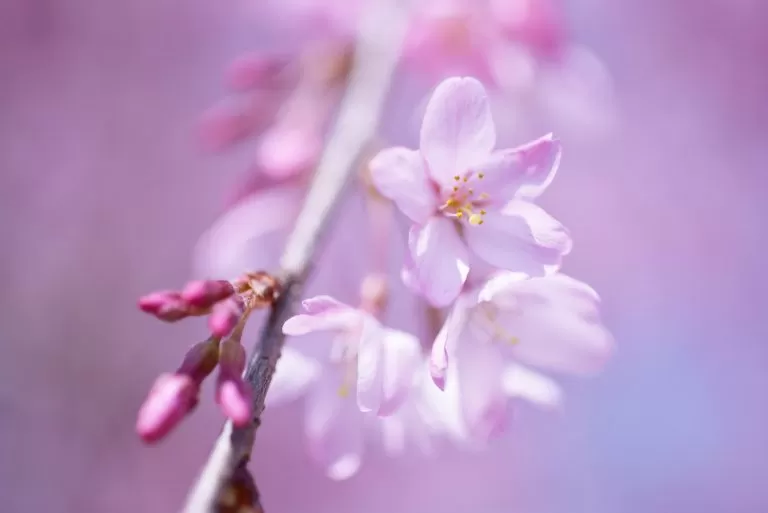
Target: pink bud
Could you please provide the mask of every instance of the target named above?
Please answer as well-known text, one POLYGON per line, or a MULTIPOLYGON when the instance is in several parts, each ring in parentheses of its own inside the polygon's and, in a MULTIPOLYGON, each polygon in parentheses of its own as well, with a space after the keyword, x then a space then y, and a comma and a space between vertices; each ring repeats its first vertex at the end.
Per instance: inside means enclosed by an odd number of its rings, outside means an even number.
POLYGON ((250 90, 260 87, 272 87, 278 85, 280 76, 288 64, 288 60, 279 56, 266 55, 262 53, 256 53, 252 54, 248 54, 238 57, 230 66, 227 72, 227 82, 232 90, 237 92, 250 90))
POLYGON ((219 363, 220 373, 217 381, 216 400, 227 417, 231 419, 236 426, 242 426, 250 422, 251 412, 251 396, 250 389, 242 379, 241 375, 246 365, 246 353, 239 341, 230 338, 221 343, 219 349, 219 363))
POLYGON ((139 412, 136 427, 137 433, 147 443, 153 443, 163 438, 195 407, 199 390, 198 386, 189 376, 177 374, 163 374, 158 378, 139 412))
POLYGON ((310 171, 316 164, 321 153, 322 145, 319 135, 312 131, 296 127, 282 127, 271 129, 265 133, 258 148, 257 161, 266 173, 274 176, 287 177, 310 171))
POLYGON ((208 326, 214 336, 223 337, 227 335, 234 329, 245 310, 245 304, 240 296, 234 295, 225 300, 215 304, 208 320, 208 326))
POLYGON ((246 101, 237 104, 221 105, 213 107, 204 113, 199 123, 199 137, 204 148, 210 151, 222 151, 240 142, 262 130, 264 125, 271 117, 275 107, 268 104, 265 98, 260 95, 254 95, 246 101))
POLYGON ((210 308, 216 303, 233 295, 235 291, 231 284, 225 280, 202 280, 189 282, 185 287, 181 294, 181 298, 188 303, 196 307, 203 308, 210 308))
POLYGON ((250 422, 251 416, 251 397, 250 390, 240 377, 221 380, 217 383, 216 400, 225 416, 233 421, 235 426, 240 427, 244 427, 250 422))
POLYGON ((207 340, 196 344, 188 350, 181 365, 177 371, 178 374, 183 374, 188 376, 194 381, 199 384, 209 375, 213 372, 218 363, 219 357, 219 351, 218 338, 212 337, 207 340))
POLYGON ((562 19, 557 6, 550 0, 525 0, 521 2, 498 2, 497 18, 506 35, 523 43, 533 52, 543 57, 555 57, 563 47, 565 36, 562 19))
POLYGON ((189 308, 186 302, 183 300, 178 292, 170 291, 160 291, 144 296, 139 299, 139 308, 143 311, 153 315, 167 322, 175 322, 189 315, 189 308))

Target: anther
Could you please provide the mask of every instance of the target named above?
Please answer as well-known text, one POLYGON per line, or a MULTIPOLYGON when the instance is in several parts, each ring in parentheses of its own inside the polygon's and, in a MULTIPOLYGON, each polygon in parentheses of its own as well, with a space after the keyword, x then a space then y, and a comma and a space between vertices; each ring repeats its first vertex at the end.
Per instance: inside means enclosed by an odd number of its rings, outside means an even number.
POLYGON ((485 211, 487 210, 481 209, 480 211, 480 215, 486 215, 487 212, 485 211))
POLYGON ((454 178, 455 181, 458 181, 462 178, 458 175, 455 175, 454 178))
POLYGON ((479 179, 483 179, 485 175, 483 174, 485 173, 479 173, 478 176, 479 179))
POLYGON ((456 192, 460 189, 459 188, 458 186, 453 186, 453 191, 456 192))
POLYGON ((469 223, 473 225, 479 225, 483 223, 483 222, 482 218, 480 214, 472 214, 469 219, 469 223))

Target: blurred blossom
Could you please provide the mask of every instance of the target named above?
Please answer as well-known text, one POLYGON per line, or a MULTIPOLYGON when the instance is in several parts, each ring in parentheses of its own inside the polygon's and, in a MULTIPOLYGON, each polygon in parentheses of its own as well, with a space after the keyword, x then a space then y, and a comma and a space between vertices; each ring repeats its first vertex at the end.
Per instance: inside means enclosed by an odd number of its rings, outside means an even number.
MULTIPOLYGON (((517 369, 518 376, 506 376, 510 363, 532 365, 556 371, 583 375, 593 373, 601 368, 612 351, 612 338, 600 321, 597 294, 585 284, 561 274, 538 278, 532 278, 520 273, 499 273, 491 278, 482 286, 463 293, 454 306, 432 348, 430 371, 437 385, 444 389, 448 377, 446 372, 456 359, 455 379, 461 384, 462 408, 471 429, 493 431, 493 424, 503 421, 507 393, 515 388, 514 378, 541 391, 547 388, 544 381, 517 369)), ((544 391, 543 395, 533 391, 529 397, 547 402, 552 394, 544 391)))
POLYGON ((276 377, 270 393, 270 403, 278 402, 281 396, 293 397, 305 387, 307 396, 305 426, 311 454, 326 469, 329 476, 335 479, 346 479, 357 471, 363 450, 363 425, 366 412, 385 417, 394 414, 406 399, 421 359, 421 347, 416 337, 404 332, 385 328, 368 312, 345 305, 328 296, 318 296, 302 302, 306 313, 297 315, 287 320, 283 327, 284 334, 298 336, 318 333, 322 336, 292 338, 289 349, 304 352, 304 356, 294 355, 278 364, 276 377), (320 364, 305 362, 303 358, 316 359, 320 364))

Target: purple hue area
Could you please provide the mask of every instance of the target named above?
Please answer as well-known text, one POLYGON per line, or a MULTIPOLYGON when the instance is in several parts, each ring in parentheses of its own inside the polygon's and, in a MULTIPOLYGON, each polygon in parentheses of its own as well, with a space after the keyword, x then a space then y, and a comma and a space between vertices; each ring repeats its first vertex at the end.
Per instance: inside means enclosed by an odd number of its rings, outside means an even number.
MULTIPOLYGON (((765 231, 768 149, 767 4, 756 0, 588 0, 569 4, 575 35, 594 48, 615 76, 622 123, 605 142, 564 142, 561 173, 541 202, 571 229, 576 244, 564 270, 589 283, 603 296, 606 321, 616 336, 619 352, 604 374, 594 380, 569 383, 565 415, 558 416, 520 407, 511 434, 480 455, 449 450, 437 458, 387 459, 373 449, 357 478, 339 484, 327 480, 304 453, 300 406, 268 411, 256 445, 253 467, 269 512, 684 513, 760 513, 768 511, 768 351, 765 315, 768 280, 761 267, 768 242, 765 231)), ((250 156, 246 150, 225 158, 207 158, 193 147, 193 127, 199 113, 221 93, 221 75, 228 61, 263 37, 254 34, 245 4, 223 2, 6 0, 0 4, 0 201, 3 244, 0 253, 0 343, 0 495, 3 513, 35 511, 112 513, 176 511, 222 423, 209 383, 197 412, 160 447, 144 449, 134 432, 135 415, 156 374, 176 367, 186 347, 204 337, 203 319, 168 326, 138 312, 136 298, 154 289, 179 288, 190 276, 191 251, 199 235, 210 225, 250 156)), ((386 126, 409 122, 412 106, 406 103, 386 126)), ((355 233, 335 236, 334 244, 353 244, 355 233)))

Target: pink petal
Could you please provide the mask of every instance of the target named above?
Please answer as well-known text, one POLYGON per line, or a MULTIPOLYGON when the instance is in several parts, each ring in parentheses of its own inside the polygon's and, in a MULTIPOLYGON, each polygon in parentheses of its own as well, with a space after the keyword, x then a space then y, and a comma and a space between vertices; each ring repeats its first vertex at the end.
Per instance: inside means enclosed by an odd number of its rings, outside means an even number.
POLYGON ((469 435, 475 440, 485 440, 498 434, 505 427, 508 415, 507 406, 507 397, 502 386, 502 380, 505 364, 495 347, 486 340, 476 340, 471 343, 460 344, 456 357, 461 409, 469 435))
POLYGON ((328 295, 321 295, 302 300, 302 305, 308 315, 315 315, 325 313, 334 310, 340 311, 352 308, 345 304, 328 295))
POLYGON ((522 399, 547 410, 557 410, 562 407, 563 399, 563 392, 560 386, 552 379, 537 372, 520 365, 511 365, 505 369, 502 382, 505 393, 511 397, 522 399))
POLYGON ((420 133, 420 149, 429 166, 428 173, 435 180, 445 186, 453 186, 453 176, 465 174, 471 166, 485 160, 494 147, 496 138, 495 129, 486 92, 481 83, 472 77, 455 77, 443 81, 435 90, 427 106, 420 133))
POLYGON ((287 335, 302 335, 319 331, 334 331, 351 329, 361 322, 364 316, 362 312, 337 302, 332 307, 329 298, 324 299, 320 298, 311 298, 308 309, 313 313, 295 315, 287 320, 283 326, 283 333, 287 335))
POLYGON ((499 318, 508 333, 518 339, 518 343, 512 346, 504 346, 509 357, 531 365, 579 375, 590 375, 601 369, 613 352, 613 339, 601 321, 599 311, 599 297, 588 285, 562 274, 555 275, 522 281, 496 294, 492 301, 497 304, 507 304, 499 318))
POLYGON ((267 189, 254 194, 226 212, 200 239, 195 250, 195 268, 200 275, 220 277, 235 278, 248 269, 268 269, 277 265, 287 233, 294 221, 306 190, 301 186, 293 183, 267 189))
POLYGON ((308 395, 306 402, 305 430, 311 456, 326 469, 327 476, 335 480, 345 480, 354 475, 360 467, 364 447, 363 430, 363 417, 353 396, 343 397, 339 394, 339 388, 343 378, 338 371, 326 369, 308 395))
POLYGON ((412 273, 412 278, 428 301, 434 306, 439 307, 447 306, 458 296, 469 272, 468 261, 468 252, 452 221, 444 217, 434 216, 423 226, 413 226, 409 234, 409 248, 413 264, 412 273))
POLYGON ((449 313, 446 320, 432 345, 429 368, 432 379, 441 390, 445 389, 447 372, 449 364, 449 353, 454 351, 465 332, 465 327, 467 320, 469 307, 474 304, 475 297, 471 294, 460 294, 449 313))
POLYGON ((559 141, 554 139, 551 134, 525 145, 514 149, 494 152, 486 161, 478 165, 474 170, 485 175, 479 185, 489 196, 489 203, 500 208, 516 197, 522 195, 528 198, 536 197, 545 190, 554 177, 559 164, 561 152, 561 146, 559 141))
POLYGON ((290 402, 305 394, 309 388, 319 377, 322 369, 320 363, 316 360, 308 357, 291 347, 284 347, 277 363, 275 372, 267 394, 266 401, 268 406, 276 405, 290 402))
POLYGON ((470 226, 464 232, 465 238, 471 250, 479 257, 495 267, 527 273, 534 276, 552 273, 559 269, 563 256, 571 251, 571 238, 566 229, 556 220, 539 207, 531 203, 520 201, 512 201, 501 212, 487 211, 482 225, 470 226))
POLYGON ((436 196, 427 176, 422 156, 419 152, 400 147, 396 147, 384 150, 375 156, 370 162, 369 166, 372 180, 379 193, 395 202, 402 212, 415 222, 420 224, 426 221, 432 213, 436 211, 436 196))
POLYGON ((363 336, 359 347, 357 400, 361 411, 375 411, 379 417, 393 415, 404 402, 414 383, 415 374, 421 363, 421 347, 417 338, 407 333, 395 330, 385 330, 380 328, 363 336))

